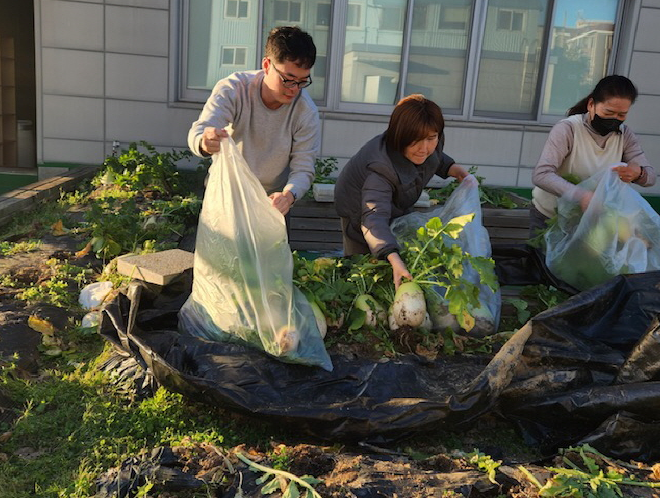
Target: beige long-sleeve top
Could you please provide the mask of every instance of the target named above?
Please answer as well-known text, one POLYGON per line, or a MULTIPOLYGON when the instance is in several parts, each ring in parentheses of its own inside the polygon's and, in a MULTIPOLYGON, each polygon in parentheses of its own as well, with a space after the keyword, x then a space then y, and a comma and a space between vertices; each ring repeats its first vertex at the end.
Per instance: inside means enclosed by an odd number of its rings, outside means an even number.
MULTIPOLYGON (((592 128, 588 113, 584 113, 579 120, 572 116, 562 120, 555 124, 550 132, 532 177, 532 182, 538 187, 558 197, 565 196, 575 196, 579 189, 570 182, 561 177, 559 171, 566 158, 574 152, 575 138, 574 126, 583 126, 589 135, 600 148, 605 148, 608 141, 616 136, 618 132, 611 132, 603 137, 592 128)), ((638 139, 629 127, 624 124, 620 128, 623 141, 623 149, 622 156, 619 160, 630 165, 636 165, 642 168, 642 176, 634 183, 646 187, 654 185, 656 181, 656 172, 649 162, 642 149, 638 139)))

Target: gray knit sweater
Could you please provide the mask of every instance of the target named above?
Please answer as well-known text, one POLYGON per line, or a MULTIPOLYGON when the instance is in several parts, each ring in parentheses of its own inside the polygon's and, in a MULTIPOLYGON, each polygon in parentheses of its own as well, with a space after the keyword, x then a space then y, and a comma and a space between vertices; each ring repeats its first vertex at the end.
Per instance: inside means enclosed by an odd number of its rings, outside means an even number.
POLYGON ((188 134, 188 144, 192 152, 201 157, 200 142, 204 127, 226 128, 241 151, 248 164, 268 193, 290 189, 297 198, 301 198, 309 188, 314 178, 314 164, 320 148, 320 127, 317 107, 306 90, 302 89, 291 104, 281 106, 277 109, 268 109, 261 98, 261 85, 264 74, 263 70, 234 73, 216 84, 199 117, 192 125, 188 134))

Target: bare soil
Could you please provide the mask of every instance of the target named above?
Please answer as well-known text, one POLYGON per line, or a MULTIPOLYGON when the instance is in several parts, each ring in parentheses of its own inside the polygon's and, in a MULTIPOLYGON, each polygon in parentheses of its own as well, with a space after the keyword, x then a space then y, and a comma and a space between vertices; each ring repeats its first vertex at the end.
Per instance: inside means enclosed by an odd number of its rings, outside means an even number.
MULTIPOLYGON (((60 260, 70 260, 71 264, 83 267, 100 268, 100 262, 91 256, 76 258, 75 253, 80 249, 81 241, 70 235, 60 236, 46 235, 40 239, 41 243, 36 250, 4 257, 0 256, 0 278, 8 277, 16 283, 13 287, 3 286, 0 280, 0 362, 18 354, 18 371, 23 375, 37 375, 40 367, 40 354, 38 349, 43 335, 28 326, 28 317, 34 316, 50 322, 58 329, 64 329, 72 313, 56 306, 44 305, 29 305, 15 297, 27 287, 41 284, 52 276, 52 269, 46 262, 52 258, 60 260)), ((31 233, 13 237, 17 241, 31 239, 31 233)))
MULTIPOLYGON (((119 480, 125 482, 128 473, 141 475, 158 484, 151 490, 159 492, 159 496, 190 496, 180 488, 200 489, 211 483, 218 483, 216 496, 254 498, 263 496, 262 487, 274 478, 274 474, 263 480, 264 473, 279 466, 276 461, 285 462, 286 473, 280 476, 280 489, 269 496, 280 497, 289 484, 291 474, 297 477, 312 476, 321 480, 313 486, 320 497, 327 498, 381 497, 419 498, 448 497, 495 498, 505 496, 515 498, 533 498, 538 496, 538 490, 518 464, 502 464, 492 476, 475 468, 464 455, 447 454, 444 448, 437 448, 438 453, 416 459, 404 454, 394 452, 326 447, 304 444, 290 446, 274 443, 267 453, 243 446, 224 451, 210 444, 194 444, 169 448, 156 448, 148 458, 127 460, 120 468, 111 469, 101 477, 99 497, 110 497, 105 490, 118 489, 119 480), (246 464, 246 458, 257 465, 246 464)), ((595 463, 604 469, 617 470, 639 481, 657 481, 660 476, 660 468, 624 465, 605 460, 596 459, 595 463)), ((621 485, 622 497, 658 497, 654 489, 621 485)), ((532 463, 524 463, 524 469, 542 483, 552 476, 545 467, 532 463)), ((557 459, 549 464, 560 467, 564 462, 557 459)), ((572 461, 579 462, 578 456, 567 454, 572 461)))

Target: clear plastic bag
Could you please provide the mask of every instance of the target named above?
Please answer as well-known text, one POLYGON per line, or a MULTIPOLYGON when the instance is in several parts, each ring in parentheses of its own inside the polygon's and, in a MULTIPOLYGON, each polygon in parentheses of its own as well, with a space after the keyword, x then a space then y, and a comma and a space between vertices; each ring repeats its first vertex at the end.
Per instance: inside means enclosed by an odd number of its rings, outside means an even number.
POLYGON ((545 235, 546 249, 546 265, 555 276, 580 290, 585 290, 600 284, 617 275, 660 270, 660 217, 642 196, 628 184, 620 180, 616 171, 608 168, 581 182, 578 187, 594 192, 587 210, 583 213, 576 203, 564 198, 558 200, 557 223, 549 228, 545 235))
MULTIPOLYGON (((427 212, 413 212, 396 219, 391 224, 392 231, 399 241, 413 235, 419 227, 425 225, 431 218, 439 217, 444 224, 456 217, 474 213, 474 219, 465 225, 458 238, 452 242, 471 255, 491 258, 492 252, 489 235, 483 223, 478 181, 473 175, 468 175, 452 193, 445 204, 427 212)), ((475 317, 475 325, 470 334, 478 336, 489 335, 495 333, 499 324, 501 309, 501 294, 499 289, 494 291, 487 285, 481 283, 481 277, 468 263, 464 269, 463 278, 479 287, 479 297, 480 307, 469 311, 475 317)), ((438 285, 435 296, 427 296, 427 302, 434 308, 430 314, 435 328, 443 328, 448 327, 458 330, 458 323, 448 310, 448 303, 444 300, 445 288, 438 285)))
POLYGON ((192 293, 178 314, 180 331, 211 340, 246 342, 284 361, 318 366, 332 371, 332 364, 318 329, 313 311, 304 295, 292 285, 293 260, 287 237, 284 217, 274 208, 257 178, 251 171, 231 138, 222 141, 221 151, 214 155, 198 225, 194 263, 194 276, 192 293))

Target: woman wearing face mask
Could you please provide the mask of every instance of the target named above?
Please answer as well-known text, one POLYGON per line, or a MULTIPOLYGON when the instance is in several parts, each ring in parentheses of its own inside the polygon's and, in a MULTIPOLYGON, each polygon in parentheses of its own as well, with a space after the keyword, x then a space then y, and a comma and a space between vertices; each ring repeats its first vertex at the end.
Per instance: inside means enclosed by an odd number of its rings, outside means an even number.
POLYGON ((558 122, 551 130, 532 178, 535 187, 532 194, 533 200, 530 212, 530 228, 532 236, 545 227, 545 221, 556 213, 557 197, 565 196, 579 204, 584 212, 594 193, 580 188, 563 178, 568 175, 584 180, 604 168, 619 164, 614 168, 622 181, 650 187, 655 184, 656 174, 646 157, 635 134, 623 123, 637 96, 637 89, 628 78, 618 75, 610 75, 601 79, 589 95, 569 109, 567 118, 558 122))
POLYGON ((338 177, 335 189, 335 205, 342 222, 344 252, 346 256, 369 253, 389 261, 393 268, 394 282, 397 289, 403 278, 412 278, 399 254, 399 247, 389 225, 392 220, 409 212, 433 175, 437 174, 443 178, 451 176, 460 181, 467 176, 467 172, 450 157, 443 153, 444 137, 444 121, 440 107, 420 94, 415 94, 402 99, 394 108, 386 131, 370 140, 346 164, 338 177))

